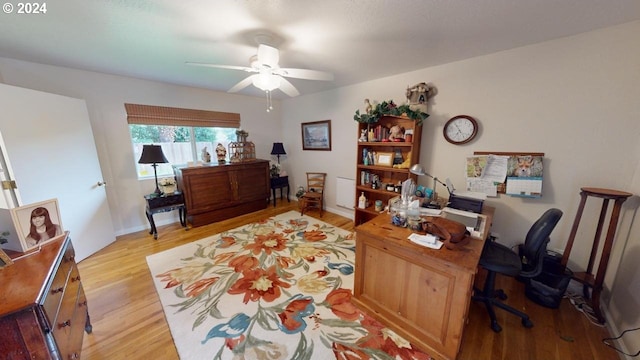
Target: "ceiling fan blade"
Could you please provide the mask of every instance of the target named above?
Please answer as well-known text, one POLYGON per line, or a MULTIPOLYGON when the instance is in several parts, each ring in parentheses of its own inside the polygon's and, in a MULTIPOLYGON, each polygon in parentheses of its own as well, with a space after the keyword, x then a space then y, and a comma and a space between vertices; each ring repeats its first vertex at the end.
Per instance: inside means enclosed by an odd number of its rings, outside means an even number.
POLYGON ((312 80, 333 81, 335 76, 331 73, 313 70, 304 69, 288 68, 281 68, 273 72, 281 76, 302 79, 312 80))
POLYGON ((257 75, 250 75, 235 85, 230 89, 226 92, 232 93, 237 92, 252 84, 253 82, 254 77, 259 76, 257 75))
POLYGON ((274 68, 278 67, 279 57, 279 49, 263 44, 258 45, 258 51, 257 55, 258 61, 262 64, 268 65, 269 67, 274 68))
POLYGON ((282 77, 280 77, 281 82, 280 85, 279 89, 284 92, 287 96, 294 97, 300 95, 298 91, 289 81, 282 77))
POLYGON ((239 66, 227 65, 220 65, 207 63, 191 62, 185 62, 186 65, 197 66, 216 68, 224 69, 239 70, 247 72, 257 72, 257 70, 250 67, 239 66))

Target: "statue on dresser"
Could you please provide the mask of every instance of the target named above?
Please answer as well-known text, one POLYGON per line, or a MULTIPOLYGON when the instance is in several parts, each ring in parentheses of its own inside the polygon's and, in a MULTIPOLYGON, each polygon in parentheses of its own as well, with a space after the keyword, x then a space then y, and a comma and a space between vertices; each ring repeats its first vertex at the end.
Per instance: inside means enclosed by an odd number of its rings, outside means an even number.
POLYGON ((211 161, 211 156, 209 152, 207 151, 207 147, 204 147, 202 150, 202 154, 201 154, 203 162, 208 163, 211 161))
POLYGON ((215 150, 217 157, 218 162, 219 164, 223 164, 226 163, 226 159, 225 161, 227 150, 226 152, 226 148, 220 143, 219 142, 215 150))

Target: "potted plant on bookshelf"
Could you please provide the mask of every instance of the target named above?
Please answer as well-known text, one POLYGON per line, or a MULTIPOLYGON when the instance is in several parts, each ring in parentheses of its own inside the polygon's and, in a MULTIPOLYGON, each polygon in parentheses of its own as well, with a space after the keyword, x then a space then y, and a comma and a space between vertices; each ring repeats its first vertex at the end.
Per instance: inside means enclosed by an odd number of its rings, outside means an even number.
POLYGON ((354 120, 360 123, 373 124, 378 122, 381 117, 386 116, 400 116, 405 115, 410 119, 415 121, 417 125, 421 125, 424 120, 430 115, 419 110, 412 110, 409 105, 397 105, 391 100, 388 101, 384 101, 375 105, 371 110, 361 114, 359 109, 355 111, 354 120))

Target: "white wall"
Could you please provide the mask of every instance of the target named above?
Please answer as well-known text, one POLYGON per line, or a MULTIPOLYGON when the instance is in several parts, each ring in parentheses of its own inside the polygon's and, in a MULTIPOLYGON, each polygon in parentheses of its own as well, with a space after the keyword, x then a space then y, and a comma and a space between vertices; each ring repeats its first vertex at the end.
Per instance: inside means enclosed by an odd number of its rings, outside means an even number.
MULTIPOLYGON (((640 193, 638 140, 640 133, 640 42, 636 39, 640 31, 640 21, 618 26, 381 79, 336 90, 283 101, 283 140, 301 150, 299 130, 300 122, 332 118, 333 149, 331 153, 305 151, 293 152, 288 159, 296 185, 304 182, 304 171, 311 169, 329 173, 329 183, 339 176, 352 178, 355 174, 357 124, 352 118, 355 110, 364 108, 363 99, 405 101, 404 94, 406 87, 423 81, 432 83, 439 89, 430 106, 430 116, 423 127, 420 159, 427 171, 441 178, 450 177, 457 188, 465 188, 464 159, 475 151, 545 152, 543 194, 541 199, 514 198, 504 195, 486 201, 496 209, 492 232, 500 234, 500 241, 509 245, 521 242, 529 227, 547 208, 558 207, 565 215, 551 237, 550 247, 563 251, 576 213, 581 186, 600 187, 640 193), (442 127, 450 117, 461 114, 471 115, 481 123, 477 140, 462 146, 451 145, 442 138, 442 127)), ((627 261, 621 264, 618 277, 625 279, 612 295, 606 294, 605 305, 618 312, 613 326, 622 330, 640 323, 638 312, 640 278, 631 253, 638 252, 640 229, 632 227, 639 201, 629 201, 625 205, 605 285, 611 289, 624 246, 627 261), (635 297, 624 295, 635 289, 635 297)), ((589 198, 571 256, 571 265, 575 270, 586 267, 601 204, 599 199, 589 198)), ((329 186, 327 193, 328 208, 335 208, 334 188, 329 186)), ((419 183, 431 185, 427 178, 421 178, 419 183)), ((629 345, 632 350, 640 347, 629 345)))
MULTIPOLYGON (((272 142, 280 140, 280 105, 276 100, 273 112, 267 113, 265 99, 192 88, 136 79, 25 62, 0 57, 0 77, 7 84, 79 98, 86 100, 104 179, 107 183, 107 195, 115 230, 118 235, 149 228, 144 212, 144 195, 152 192, 155 187, 154 180, 139 181, 136 174, 135 163, 126 117, 124 103, 135 103, 241 113, 241 128, 249 132, 248 140, 255 142, 257 158, 272 159, 270 154, 272 142)), ((175 221, 177 215, 173 213, 155 215, 157 225, 175 221)))

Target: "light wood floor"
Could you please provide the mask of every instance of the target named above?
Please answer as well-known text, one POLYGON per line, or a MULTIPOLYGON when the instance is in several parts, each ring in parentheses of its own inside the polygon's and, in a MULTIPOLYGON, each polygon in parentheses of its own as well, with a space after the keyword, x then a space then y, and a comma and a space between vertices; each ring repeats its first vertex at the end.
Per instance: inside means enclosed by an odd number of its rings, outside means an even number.
MULTIPOLYGON (((295 202, 288 203, 279 200, 277 207, 270 206, 265 210, 185 231, 177 224, 160 227, 158 241, 145 231, 118 237, 117 241, 78 264, 87 297, 93 332, 84 336, 82 359, 179 359, 146 263, 146 256, 252 222, 258 219, 296 209, 295 202)), ((619 359, 617 353, 604 345, 600 339, 609 336, 607 330, 593 325, 564 299, 559 310, 548 309, 535 304, 525 297, 522 283, 500 276, 497 284, 509 294, 508 303, 523 308, 531 317, 535 325, 532 329, 523 329, 518 318, 497 309, 499 321, 503 328, 502 333, 496 334, 489 328, 489 320, 483 305, 472 302, 470 306, 468 326, 465 330, 463 344, 459 358, 463 360, 528 359, 534 360, 571 359, 619 359)), ((354 227, 352 220, 325 211, 322 218, 324 222, 352 231, 354 227)), ((318 212, 309 212, 310 216, 318 217, 318 212)))

